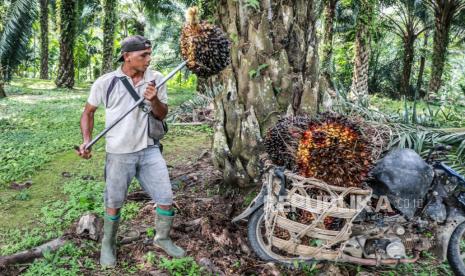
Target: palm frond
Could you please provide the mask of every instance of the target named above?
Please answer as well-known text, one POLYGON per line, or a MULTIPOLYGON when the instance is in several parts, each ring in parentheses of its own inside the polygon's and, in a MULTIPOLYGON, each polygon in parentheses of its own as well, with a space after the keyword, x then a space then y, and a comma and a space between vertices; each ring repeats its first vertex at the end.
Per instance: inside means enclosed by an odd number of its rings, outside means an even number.
POLYGON ((145 13, 150 21, 155 25, 163 18, 171 18, 175 16, 183 16, 185 11, 186 7, 180 3, 175 1, 159 0, 141 0, 142 3, 145 9, 145 13))
POLYGON ((32 30, 32 25, 37 15, 37 5, 36 1, 20 0, 16 0, 10 4, 4 23, 4 28, 0 36, 0 63, 5 69, 5 79, 10 80, 12 71, 21 61, 26 56, 27 50, 27 46, 32 30))
POLYGON ((358 105, 347 101, 340 96, 334 106, 334 111, 348 116, 363 117, 366 123, 374 127, 379 133, 378 135, 385 138, 386 147, 384 149, 386 152, 394 148, 409 148, 414 150, 423 157, 426 157, 430 149, 439 144, 450 145, 452 149, 447 156, 445 163, 462 175, 465 175, 465 132, 462 128, 458 131, 425 127, 404 122, 404 118, 400 116, 387 114, 370 108, 364 107, 358 105))
POLYGON ((78 2, 76 15, 77 19, 76 23, 77 25, 77 30, 84 30, 88 29, 97 16, 99 15, 102 9, 102 7, 99 0, 79 0, 78 2))
POLYGON ((199 93, 191 99, 183 103, 177 108, 171 112, 167 118, 167 121, 171 123, 176 121, 181 114, 191 113, 197 109, 203 109, 209 106, 218 95, 223 91, 220 85, 214 88, 206 90, 204 95, 199 93))

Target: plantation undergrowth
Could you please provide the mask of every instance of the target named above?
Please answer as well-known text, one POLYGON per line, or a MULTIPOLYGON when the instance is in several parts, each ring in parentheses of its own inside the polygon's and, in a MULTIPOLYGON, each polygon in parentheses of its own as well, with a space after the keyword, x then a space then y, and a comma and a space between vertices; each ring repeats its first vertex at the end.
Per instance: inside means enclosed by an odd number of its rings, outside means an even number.
MULTIPOLYGON (((93 147, 94 154, 91 160, 80 159, 74 152, 73 147, 81 142, 81 136, 79 128, 79 118, 87 96, 89 84, 80 85, 76 90, 56 89, 50 81, 15 80, 7 89, 8 98, 0 100, 0 199, 0 255, 6 255, 37 246, 51 239, 61 236, 70 225, 86 212, 103 214, 103 201, 102 196, 104 187, 103 172, 105 154, 103 140, 93 147), (30 180, 31 187, 20 190, 11 189, 10 184, 14 182, 21 184, 30 180)), ((37 260, 24 271, 25 275, 72 275, 98 272, 110 275, 117 272, 111 270, 103 273, 97 263, 99 246, 96 242, 86 241, 81 244, 75 244, 70 242, 55 253, 47 253, 44 258, 37 260)), ((165 147, 165 157, 170 167, 186 162, 186 158, 198 153, 210 144, 213 130, 208 126, 171 126, 168 134, 163 143, 165 147)), ((135 274, 143 268, 154 267, 174 275, 200 275, 205 273, 193 258, 171 259, 160 258, 149 251, 144 257, 144 261, 136 264, 122 260, 117 273, 135 274)), ((396 273, 426 275, 451 274, 447 264, 438 264, 426 256, 420 265, 400 265, 397 270, 385 269, 375 271, 383 275, 396 275, 396 273)), ((168 92, 171 109, 193 96, 193 88, 171 85, 168 92)), ((122 212, 122 221, 129 221, 137 215, 142 207, 140 203, 132 201, 126 204, 122 212)), ((377 98, 373 104, 396 113, 401 103, 377 98)), ((103 109, 99 109, 96 115, 94 135, 104 127, 103 109)), ((346 270, 362 272, 374 270, 350 266, 341 266, 346 270)), ((303 271, 308 275, 315 275, 319 270, 314 267, 306 267, 303 271)), ((463 127, 463 121, 450 121, 446 126, 453 127, 463 127)), ((139 187, 134 180, 130 188, 130 192, 139 187)), ((252 200, 252 196, 246 196, 246 201, 252 200)), ((461 106, 457 112, 462 112, 461 106)))

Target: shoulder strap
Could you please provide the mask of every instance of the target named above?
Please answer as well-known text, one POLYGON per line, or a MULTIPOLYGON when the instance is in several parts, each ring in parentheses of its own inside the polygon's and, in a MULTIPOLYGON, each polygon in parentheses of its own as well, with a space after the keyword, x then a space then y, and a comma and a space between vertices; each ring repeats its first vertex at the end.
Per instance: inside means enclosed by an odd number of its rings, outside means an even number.
MULTIPOLYGON (((136 102, 139 101, 140 97, 129 82, 127 78, 125 77, 121 77, 120 80, 121 80, 123 84, 134 99, 136 102)), ((142 103, 139 105, 143 106, 144 104, 142 103)))
POLYGON ((114 87, 119 79, 119 78, 115 76, 111 81, 108 87, 106 94, 106 101, 105 106, 108 107, 109 98, 112 91, 113 91, 114 87))

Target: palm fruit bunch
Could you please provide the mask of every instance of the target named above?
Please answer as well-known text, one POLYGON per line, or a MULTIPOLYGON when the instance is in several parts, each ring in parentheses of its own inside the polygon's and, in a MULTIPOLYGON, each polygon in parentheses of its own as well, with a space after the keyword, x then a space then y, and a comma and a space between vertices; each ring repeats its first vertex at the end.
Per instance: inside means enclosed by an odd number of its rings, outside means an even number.
POLYGON ((275 127, 268 130, 265 140, 265 148, 271 160, 278 165, 284 165, 289 169, 303 176, 316 178, 322 180, 331 185, 346 187, 360 187, 367 178, 374 162, 371 139, 362 133, 361 127, 354 121, 346 117, 332 113, 325 113, 313 118, 306 116, 297 119, 294 117, 281 120, 275 127))
POLYGON ((353 122, 345 117, 332 114, 328 114, 320 120, 311 123, 301 137, 297 151, 297 162, 299 173, 306 177, 312 177, 320 179, 331 185, 347 187, 360 187, 367 176, 374 162, 371 153, 371 147, 369 141, 363 136, 359 127, 353 122))
POLYGON ((218 73, 231 63, 230 52, 231 44, 225 33, 221 29, 214 25, 203 21, 199 22, 199 11, 197 7, 190 7, 186 13, 186 22, 182 29, 180 40, 181 48, 181 52, 183 59, 187 61, 187 65, 188 69, 198 76, 203 77, 208 77, 218 73))
POLYGON ((284 166, 289 169, 294 167, 296 163, 296 152, 298 145, 298 143, 305 129, 311 121, 311 118, 306 116, 293 116, 280 119, 276 124, 267 131, 264 141, 265 150, 273 163, 279 166, 284 166))

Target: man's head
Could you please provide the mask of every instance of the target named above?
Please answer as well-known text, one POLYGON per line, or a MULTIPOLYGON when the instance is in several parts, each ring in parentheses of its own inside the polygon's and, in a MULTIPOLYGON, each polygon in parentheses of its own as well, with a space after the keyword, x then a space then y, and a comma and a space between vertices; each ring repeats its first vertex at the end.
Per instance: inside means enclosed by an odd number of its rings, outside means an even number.
POLYGON ((121 52, 118 61, 123 62, 132 68, 140 72, 144 72, 148 67, 150 63, 151 59, 151 42, 144 37, 139 35, 136 35, 125 38, 121 43, 121 52))

